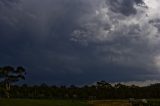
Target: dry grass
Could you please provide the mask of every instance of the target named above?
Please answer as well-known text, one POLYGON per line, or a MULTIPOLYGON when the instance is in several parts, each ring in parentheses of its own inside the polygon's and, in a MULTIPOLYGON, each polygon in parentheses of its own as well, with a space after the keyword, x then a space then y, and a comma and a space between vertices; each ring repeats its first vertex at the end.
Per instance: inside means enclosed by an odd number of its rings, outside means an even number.
POLYGON ((88 106, 87 102, 86 101, 82 101, 74 100, 75 101, 71 100, 56 100, 52 99, 54 100, 51 99, 47 100, 43 99, 37 100, 39 99, 0 99, 0 106, 88 106))
POLYGON ((94 101, 89 101, 89 105, 90 104, 93 106, 133 106, 126 100, 96 100, 94 101))

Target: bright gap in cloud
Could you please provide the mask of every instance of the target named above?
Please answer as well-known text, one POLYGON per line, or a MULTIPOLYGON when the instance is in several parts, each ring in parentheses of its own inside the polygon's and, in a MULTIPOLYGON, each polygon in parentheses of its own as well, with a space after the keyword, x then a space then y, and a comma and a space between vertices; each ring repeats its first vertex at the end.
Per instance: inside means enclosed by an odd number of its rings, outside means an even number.
MULTIPOLYGON (((157 16, 160 16, 159 9, 160 11, 160 0, 144 0, 144 2, 148 8, 148 14, 153 17, 159 15, 157 16)), ((156 18, 157 17, 155 17, 155 18, 156 18)))
POLYGON ((158 0, 144 0, 145 3, 149 8, 156 9, 159 7, 159 3, 160 1, 158 0))

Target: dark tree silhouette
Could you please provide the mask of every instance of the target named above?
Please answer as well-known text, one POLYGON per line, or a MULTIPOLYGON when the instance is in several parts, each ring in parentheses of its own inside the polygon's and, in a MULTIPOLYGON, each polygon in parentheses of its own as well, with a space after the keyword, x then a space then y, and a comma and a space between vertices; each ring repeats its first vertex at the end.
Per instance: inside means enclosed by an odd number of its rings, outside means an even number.
POLYGON ((0 70, 0 81, 3 86, 4 84, 5 92, 8 99, 10 97, 9 93, 11 88, 11 84, 16 82, 20 80, 21 79, 25 80, 25 75, 26 73, 24 68, 22 67, 18 67, 15 69, 11 66, 4 66, 6 67, 1 67, 0 70))

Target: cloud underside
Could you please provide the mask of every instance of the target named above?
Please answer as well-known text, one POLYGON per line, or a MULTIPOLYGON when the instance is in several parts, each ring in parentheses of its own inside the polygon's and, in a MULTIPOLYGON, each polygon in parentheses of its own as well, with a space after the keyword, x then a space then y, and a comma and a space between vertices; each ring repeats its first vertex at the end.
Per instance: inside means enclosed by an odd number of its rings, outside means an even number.
POLYGON ((159 80, 160 60, 159 42, 160 38, 159 34, 160 30, 160 16, 159 14, 160 4, 158 0, 148 1, 150 0, 71 0, 22 0, 0 0, 0 40, 1 38, 0 47, 0 56, 2 61, 0 63, 2 65, 12 64, 13 65, 25 65, 28 69, 28 82, 66 83, 73 83, 78 84, 88 82, 93 82, 98 80, 119 81, 142 80, 153 80, 151 79, 159 80))

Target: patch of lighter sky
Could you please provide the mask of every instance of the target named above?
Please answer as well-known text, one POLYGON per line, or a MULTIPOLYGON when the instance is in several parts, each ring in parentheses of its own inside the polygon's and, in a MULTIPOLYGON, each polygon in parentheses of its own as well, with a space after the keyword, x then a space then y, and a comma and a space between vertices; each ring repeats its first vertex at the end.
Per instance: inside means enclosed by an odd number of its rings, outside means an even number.
POLYGON ((149 17, 156 18, 159 16, 160 16, 159 9, 160 11, 160 0, 144 0, 144 2, 148 8, 148 13, 149 17))
MULTIPOLYGON (((160 11, 159 13, 160 7, 160 0, 144 0, 144 2, 148 8, 147 10, 148 18, 152 20, 153 19, 155 19, 160 18, 160 11)), ((160 53, 158 56, 157 54, 154 58, 154 62, 156 67, 160 70, 160 53)), ((160 41, 160 37, 156 37, 155 39, 154 37, 154 43, 159 42, 160 41)), ((152 35, 158 32, 157 31, 155 28, 155 27, 152 27, 153 31, 152 29, 152 35)))
POLYGON ((156 9, 158 8, 160 4, 159 3, 160 1, 158 0, 144 0, 145 3, 149 8, 156 9))
MULTIPOLYGON (((119 83, 129 86, 130 86, 134 85, 142 87, 151 85, 152 84, 160 83, 160 80, 147 80, 145 81, 133 81, 125 82, 121 82, 119 83)), ((110 83, 114 86, 116 84, 118 84, 119 82, 114 82, 116 83, 110 83)))
POLYGON ((155 55, 154 62, 155 64, 158 69, 160 70, 160 55, 156 56, 155 55))

